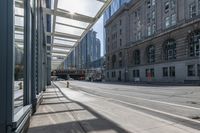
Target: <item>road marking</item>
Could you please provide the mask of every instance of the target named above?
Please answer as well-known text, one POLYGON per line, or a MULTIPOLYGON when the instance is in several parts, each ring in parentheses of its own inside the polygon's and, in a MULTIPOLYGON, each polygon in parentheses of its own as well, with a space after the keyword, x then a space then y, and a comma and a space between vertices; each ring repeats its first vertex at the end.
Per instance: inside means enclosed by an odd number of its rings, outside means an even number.
POLYGON ((108 101, 111 100, 109 101, 114 101, 129 105, 141 108, 142 109, 148 110, 153 112, 157 112, 158 113, 163 114, 174 117, 185 120, 193 122, 200 124, 200 121, 191 119, 189 118, 177 115, 162 111, 154 109, 139 105, 127 102, 112 98, 108 98, 94 94, 89 93, 84 91, 81 91, 88 94, 89 95, 95 96, 96 98, 96 96, 108 101))
MULTIPOLYGON (((183 116, 176 115, 162 111, 157 110, 153 109, 147 107, 134 104, 126 102, 112 98, 108 98, 101 96, 100 96, 96 94, 92 94, 88 92, 81 90, 80 92, 96 97, 98 97, 104 100, 109 101, 114 101, 129 105, 137 107, 143 109, 148 110, 154 112, 155 112, 169 116, 170 116, 184 120, 200 124, 200 121, 190 119, 186 117, 181 117, 183 116)), ((154 119, 157 119, 164 122, 168 123, 174 127, 184 130, 188 131, 186 132, 195 133, 193 132, 185 130, 187 129, 179 128, 181 127, 177 126, 177 123, 179 126, 179 123, 172 122, 164 119, 160 119, 160 117, 151 115, 150 114, 141 112, 136 110, 138 113, 142 113, 143 115, 146 114, 144 115, 150 116, 154 119)), ((106 112, 105 110, 101 110, 103 111, 106 113, 110 113, 111 112, 106 112)), ((96 104, 90 103, 91 105, 95 105, 96 104)), ((71 88, 67 88, 69 89, 73 89, 73 87, 71 88)), ((197 129, 193 128, 195 129, 193 130, 199 130, 197 129)), ((98 108, 100 110, 102 109, 98 108)), ((183 120, 182 122, 184 122, 183 120)))
MULTIPOLYGON (((183 105, 172 103, 165 102, 161 101, 153 100, 143 98, 132 96, 128 96, 120 94, 116 94, 105 92, 99 92, 101 93, 108 94, 112 95, 121 96, 128 98, 141 100, 153 102, 164 104, 170 105, 174 106, 187 108, 190 109, 199 110, 200 112, 200 108, 193 107, 189 106, 183 105)), ((86 87, 86 86, 81 86, 84 87, 86 89, 93 90, 86 87)), ((81 88, 81 87, 74 85, 75 86, 81 88)))

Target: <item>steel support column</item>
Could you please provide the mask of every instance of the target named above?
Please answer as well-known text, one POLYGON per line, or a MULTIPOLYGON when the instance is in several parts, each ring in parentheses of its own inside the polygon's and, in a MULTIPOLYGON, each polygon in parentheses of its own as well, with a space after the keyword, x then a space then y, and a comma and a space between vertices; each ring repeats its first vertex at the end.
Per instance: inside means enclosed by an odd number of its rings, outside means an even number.
POLYGON ((0 0, 0 16, 1 20, 0 29, 1 33, 0 34, 0 43, 1 41, 0 50, 1 50, 0 55, 0 59, 1 63, 0 68, 0 91, 1 89, 0 98, 0 131, 3 133, 8 132, 6 133, 11 133, 13 114, 13 90, 14 84, 13 86, 14 76, 14 62, 13 58, 14 52, 14 32, 13 34, 14 28, 14 1, 12 0, 0 0))

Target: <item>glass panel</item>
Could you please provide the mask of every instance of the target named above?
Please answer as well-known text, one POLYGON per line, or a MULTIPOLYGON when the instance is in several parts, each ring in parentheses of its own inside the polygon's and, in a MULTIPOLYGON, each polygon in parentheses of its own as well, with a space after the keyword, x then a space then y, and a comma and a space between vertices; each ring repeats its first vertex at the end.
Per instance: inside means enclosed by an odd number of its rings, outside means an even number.
POLYGON ((55 39, 54 42, 54 44, 59 44, 72 46, 75 45, 75 42, 72 42, 60 40, 55 39))
POLYGON ((68 41, 77 42, 79 40, 68 38, 59 37, 55 36, 54 38, 55 40, 59 40, 68 41))
POLYGON ((23 27, 24 25, 24 18, 20 16, 15 16, 15 24, 16 26, 20 26, 23 27))
MULTIPOLYGON (((14 78, 14 91, 13 89, 14 95, 14 113, 16 113, 22 108, 23 104, 23 97, 24 79, 24 31, 22 30, 19 29, 21 28, 15 28, 14 34, 15 42, 15 61, 14 78)), ((24 24, 24 17, 23 19, 24 14, 24 10, 23 8, 15 7, 15 26, 20 26, 23 30, 24 24)))
POLYGON ((24 37, 24 35, 22 34, 15 34, 15 40, 22 42, 24 37))
POLYGON ((57 24, 56 25, 55 31, 58 32, 65 33, 73 35, 81 36, 81 34, 85 31, 81 29, 80 29, 67 26, 63 25, 57 24))
POLYGON ((66 56, 67 54, 54 53, 52 53, 52 56, 66 56))
POLYGON ((67 52, 71 51, 69 49, 65 49, 55 48, 54 46, 53 51, 56 51, 67 52))
POLYGON ((56 18, 56 22, 65 24, 79 27, 83 28, 87 28, 88 25, 89 27, 89 23, 87 23, 75 20, 62 17, 57 16, 56 18))
POLYGON ((23 8, 15 7, 15 15, 24 16, 24 9, 23 8))
POLYGON ((61 9, 68 11, 73 15, 75 13, 82 14, 88 16, 95 17, 95 16, 101 8, 102 7, 104 3, 96 0, 58 0, 58 8, 61 9))

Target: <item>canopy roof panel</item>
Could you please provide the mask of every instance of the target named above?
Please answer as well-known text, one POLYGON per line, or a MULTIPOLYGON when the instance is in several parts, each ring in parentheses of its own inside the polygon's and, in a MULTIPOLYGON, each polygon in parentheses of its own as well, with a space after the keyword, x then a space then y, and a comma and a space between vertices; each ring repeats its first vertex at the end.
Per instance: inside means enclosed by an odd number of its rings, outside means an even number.
POLYGON ((113 0, 53 0, 52 4, 53 4, 51 9, 47 8, 43 8, 44 14, 45 15, 49 15, 53 16, 52 19, 52 32, 50 33, 46 31, 46 35, 52 37, 51 51, 48 52, 51 53, 52 61, 52 69, 56 69, 64 60, 81 40, 101 16, 106 9, 110 4, 113 0))

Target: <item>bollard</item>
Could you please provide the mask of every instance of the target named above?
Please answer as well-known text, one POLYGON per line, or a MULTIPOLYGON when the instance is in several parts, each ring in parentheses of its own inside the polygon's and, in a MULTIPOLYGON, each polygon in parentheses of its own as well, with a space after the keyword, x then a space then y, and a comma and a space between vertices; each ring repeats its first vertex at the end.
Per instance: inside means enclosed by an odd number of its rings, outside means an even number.
POLYGON ((18 84, 19 86, 20 91, 23 87, 22 86, 22 82, 21 82, 18 84))
POLYGON ((67 82, 67 88, 69 88, 69 82, 67 82))

